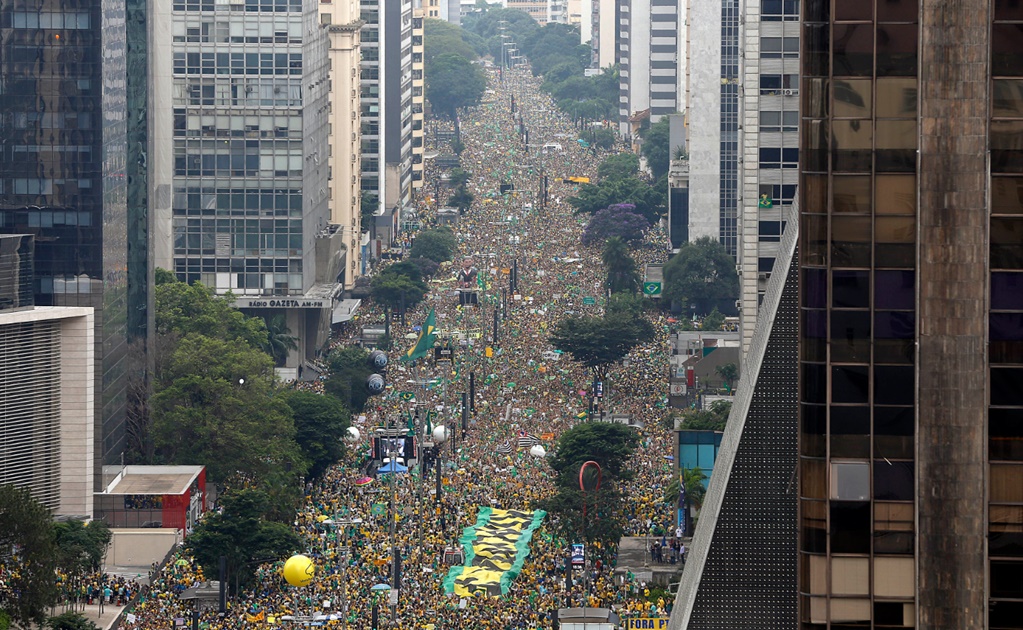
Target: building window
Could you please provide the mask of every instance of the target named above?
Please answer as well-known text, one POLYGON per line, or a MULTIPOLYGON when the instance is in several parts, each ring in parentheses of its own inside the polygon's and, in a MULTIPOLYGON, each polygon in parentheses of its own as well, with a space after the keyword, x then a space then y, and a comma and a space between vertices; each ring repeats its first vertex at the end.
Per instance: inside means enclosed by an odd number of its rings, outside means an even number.
POLYGON ((761 37, 761 58, 766 59, 779 59, 783 58, 798 59, 799 53, 799 37, 761 37))
POLYGON ((761 7, 761 21, 799 21, 799 0, 762 0, 761 7))

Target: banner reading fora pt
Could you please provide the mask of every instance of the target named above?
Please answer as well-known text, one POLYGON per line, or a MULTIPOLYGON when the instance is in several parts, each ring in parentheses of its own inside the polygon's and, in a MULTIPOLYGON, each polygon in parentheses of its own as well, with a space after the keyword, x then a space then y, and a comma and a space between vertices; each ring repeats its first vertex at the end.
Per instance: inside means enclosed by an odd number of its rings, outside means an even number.
POLYGON ((657 630, 666 630, 669 626, 669 617, 642 617, 625 620, 625 626, 626 630, 646 630, 650 629, 657 630))
POLYGON ((543 510, 531 511, 505 510, 486 507, 480 507, 476 524, 464 530, 460 540, 465 550, 465 565, 451 568, 444 581, 445 592, 463 597, 486 596, 499 596, 508 593, 511 583, 519 573, 530 551, 529 546, 534 531, 539 528, 546 514, 543 510))

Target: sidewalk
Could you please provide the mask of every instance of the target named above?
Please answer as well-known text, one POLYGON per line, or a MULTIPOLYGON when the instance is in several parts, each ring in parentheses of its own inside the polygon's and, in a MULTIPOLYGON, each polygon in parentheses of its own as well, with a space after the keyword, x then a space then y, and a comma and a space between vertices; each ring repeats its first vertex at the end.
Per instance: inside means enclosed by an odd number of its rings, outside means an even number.
POLYGON ((102 615, 100 613, 100 606, 97 604, 86 604, 83 611, 80 607, 78 610, 85 618, 93 622, 102 630, 106 630, 112 626, 114 622, 120 614, 124 607, 111 605, 104 605, 102 615))
POLYGON ((615 575, 623 575, 627 572, 631 572, 640 580, 655 584, 666 585, 673 581, 677 581, 683 569, 682 564, 656 563, 651 561, 648 546, 654 540, 659 540, 659 538, 650 538, 639 536, 634 537, 623 537, 619 543, 617 566, 615 570, 615 575))

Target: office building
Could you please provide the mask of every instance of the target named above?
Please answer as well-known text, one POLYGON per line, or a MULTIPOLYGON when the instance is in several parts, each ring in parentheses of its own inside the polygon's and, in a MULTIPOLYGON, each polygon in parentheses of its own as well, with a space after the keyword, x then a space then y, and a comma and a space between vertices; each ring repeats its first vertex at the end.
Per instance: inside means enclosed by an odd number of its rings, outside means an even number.
POLYGON ((412 123, 411 127, 412 177, 411 183, 413 191, 421 189, 424 183, 424 151, 425 92, 424 27, 425 11, 418 0, 417 5, 413 10, 412 27, 412 123))
POLYGON ((798 181, 799 73, 799 0, 757 0, 744 3, 741 40, 744 51, 742 69, 743 90, 741 99, 742 125, 740 136, 744 158, 740 167, 738 262, 740 273, 740 322, 744 349, 748 349, 759 310, 785 225, 782 216, 794 200, 798 181))
MULTIPOLYGON (((798 462, 790 472, 790 494, 798 500, 794 590, 782 570, 787 543, 749 536, 749 545, 774 548, 777 582, 758 585, 762 594, 780 585, 793 593, 792 614, 765 623, 764 609, 739 609, 735 592, 750 600, 757 595, 739 575, 699 581, 688 565, 676 606, 696 610, 702 596, 718 621, 699 622, 687 612, 672 627, 844 629, 851 628, 985 628, 1000 630, 1023 628, 1023 391, 1023 146, 1019 135, 1023 119, 1021 5, 998 0, 988 5, 941 0, 880 0, 866 3, 808 3, 803 6, 799 207, 799 283, 798 414, 789 428, 797 434, 798 462)), ((712 556, 717 549, 701 517, 692 553, 712 556)), ((735 513, 751 522, 769 514, 752 503, 735 513)), ((790 528, 788 517, 779 515, 764 526, 790 528)), ((756 462, 768 474, 779 468, 766 456, 756 462)), ((763 394, 790 400, 791 392, 764 388, 763 394)), ((722 501, 712 479, 708 503, 722 501)), ((778 256, 769 288, 783 270, 778 256)), ((769 316, 770 287, 760 317, 769 316)), ((759 327, 749 350, 755 356, 759 327)))
POLYGON ((33 290, 35 305, 92 308, 95 327, 93 355, 96 402, 93 408, 94 478, 98 484, 102 463, 117 463, 124 449, 127 366, 125 362, 128 321, 137 324, 136 317, 129 318, 128 274, 137 271, 129 266, 126 68, 126 8, 124 4, 44 0, 1 0, 0 5, 0 233, 36 236, 33 290))
POLYGON ((95 410, 94 310, 90 307, 34 306, 33 239, 32 235, 2 235, 0 239, 0 365, 5 366, 0 372, 0 484, 10 484, 28 489, 34 498, 58 516, 92 517, 95 458, 94 422, 95 410))
POLYGON ((156 246, 156 265, 172 270, 183 282, 201 282, 220 293, 233 292, 237 305, 251 315, 267 317, 282 313, 299 346, 282 367, 295 371, 326 342, 334 299, 340 290, 343 226, 332 223, 328 176, 329 155, 328 132, 331 119, 328 26, 322 22, 318 0, 245 0, 225 4, 202 0, 175 0, 170 8, 172 97, 159 106, 170 110, 173 129, 173 177, 171 211, 154 218, 173 238, 156 246))
POLYGON ((330 223, 343 233, 344 247, 343 275, 339 280, 346 288, 352 286, 355 279, 364 273, 362 258, 364 243, 361 221, 361 116, 359 75, 361 30, 363 25, 357 0, 321 0, 319 7, 321 24, 327 29, 329 41, 330 95, 330 136, 329 157, 330 223))
POLYGON ((362 0, 360 5, 363 18, 361 80, 362 134, 362 190, 377 200, 376 218, 371 230, 371 254, 375 257, 383 250, 389 248, 400 232, 403 220, 408 221, 411 215, 412 167, 412 39, 412 15, 413 5, 411 0, 362 0))
POLYGON ((685 76, 678 81, 684 93, 681 109, 686 116, 686 142, 689 164, 689 240, 709 237, 719 240, 733 257, 737 254, 738 242, 739 151, 740 9, 738 0, 716 0, 709 2, 688 2, 679 12, 679 27, 685 32, 679 43, 684 42, 686 61, 680 70, 685 76))
POLYGON ((633 139, 631 120, 640 115, 651 124, 678 110, 677 89, 677 72, 679 13, 677 0, 626 0, 619 3, 619 45, 620 99, 619 120, 620 134, 627 139, 633 139))
POLYGON ((505 0, 503 3, 506 8, 523 11, 527 13, 541 26, 545 25, 550 19, 550 4, 554 3, 559 5, 563 4, 563 0, 505 0))
POLYGON ((621 13, 619 3, 614 0, 591 0, 591 36, 590 41, 593 54, 593 61, 597 68, 605 68, 618 64, 620 52, 620 35, 621 13))

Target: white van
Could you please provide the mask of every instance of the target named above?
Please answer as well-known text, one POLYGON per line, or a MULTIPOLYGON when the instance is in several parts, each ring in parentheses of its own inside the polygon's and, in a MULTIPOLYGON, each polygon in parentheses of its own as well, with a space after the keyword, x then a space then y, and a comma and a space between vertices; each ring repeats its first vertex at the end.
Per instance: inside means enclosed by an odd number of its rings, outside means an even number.
POLYGON ((560 154, 564 153, 563 146, 559 143, 545 143, 542 148, 542 152, 545 154, 557 153, 560 154))

